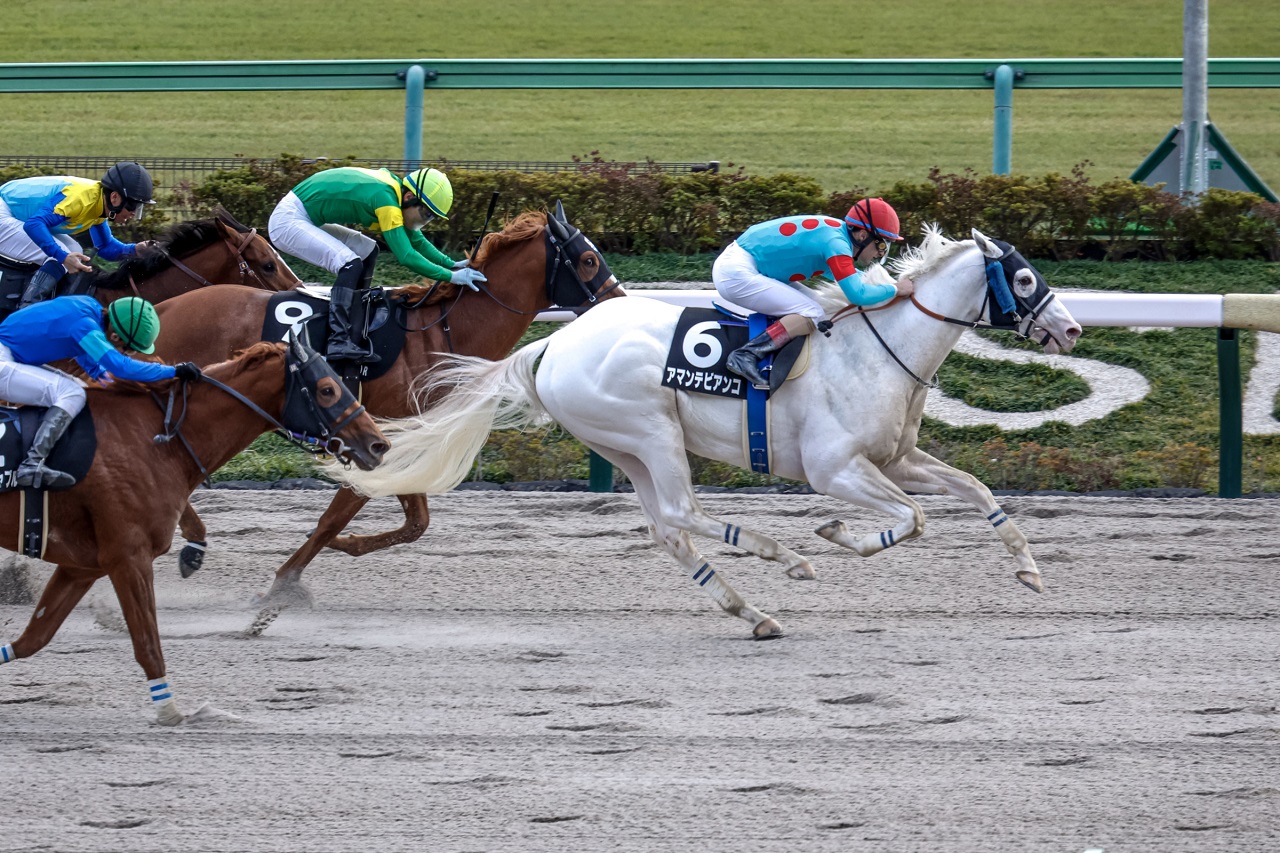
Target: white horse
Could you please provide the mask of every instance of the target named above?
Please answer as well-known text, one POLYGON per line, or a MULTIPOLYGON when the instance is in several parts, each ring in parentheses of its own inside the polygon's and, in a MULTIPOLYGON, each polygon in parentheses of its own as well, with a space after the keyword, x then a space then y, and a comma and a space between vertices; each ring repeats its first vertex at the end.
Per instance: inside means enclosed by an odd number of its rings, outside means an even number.
MULTIPOLYGON (((748 468, 742 400, 672 390, 659 384, 681 308, 636 296, 602 303, 564 328, 497 363, 460 357, 424 377, 423 393, 449 392, 422 415, 380 425, 394 446, 373 472, 332 471, 368 495, 437 494, 455 487, 465 476, 491 429, 526 426, 550 416, 590 448, 619 467, 631 481, 655 539, 723 609, 750 622, 755 638, 777 637, 783 631, 775 619, 748 604, 695 548, 690 532, 724 541, 782 565, 791 578, 815 578, 810 561, 762 534, 716 519, 703 510, 693 490, 685 451, 748 468)), ((818 528, 816 533, 865 557, 922 534, 925 520, 920 505, 905 493, 954 494, 974 505, 988 520, 1017 562, 1016 577, 1038 593, 1044 587, 1026 539, 979 480, 938 460, 916 447, 928 384, 966 327, 991 326, 1035 335, 1047 353, 1070 352, 1082 330, 1040 276, 1013 248, 974 231, 972 241, 951 241, 929 227, 922 245, 890 263, 894 270, 917 280, 917 297, 874 312, 855 311, 835 285, 819 285, 815 293, 836 320, 828 338, 813 335, 810 368, 772 393, 770 434, 772 473, 809 483, 817 492, 890 515, 896 521, 890 529, 857 536, 837 519, 818 528)), ((873 267, 873 274, 888 280, 885 270, 873 267)))

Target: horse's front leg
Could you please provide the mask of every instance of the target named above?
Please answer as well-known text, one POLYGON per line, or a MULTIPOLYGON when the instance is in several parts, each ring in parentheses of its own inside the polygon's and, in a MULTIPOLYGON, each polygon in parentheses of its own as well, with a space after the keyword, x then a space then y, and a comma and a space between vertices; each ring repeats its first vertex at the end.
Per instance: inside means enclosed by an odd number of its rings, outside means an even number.
POLYGON ((179 528, 187 543, 180 552, 178 560, 181 575, 185 580, 201 568, 207 548, 207 532, 206 527, 189 500, 185 505, 179 519, 179 528))
POLYGON ((828 540, 854 551, 865 558, 906 540, 920 536, 924 529, 924 516, 921 507, 863 456, 855 456, 845 467, 831 475, 824 470, 818 475, 809 477, 810 484, 820 493, 869 509, 885 513, 898 519, 895 525, 886 530, 859 536, 851 533, 842 521, 834 520, 818 528, 815 532, 828 540))
POLYGON ((917 448, 913 449, 885 469, 885 474, 901 487, 919 493, 957 496, 978 508, 992 525, 1007 549, 1019 563, 1015 574, 1018 580, 1035 592, 1043 592, 1043 581, 1024 535, 998 505, 989 489, 975 477, 968 473, 948 465, 917 448))
POLYGON ((178 725, 186 719, 179 709, 167 679, 157 622, 153 583, 152 563, 149 558, 134 556, 114 563, 108 574, 113 585, 129 630, 136 659, 147 677, 149 693, 160 724, 168 726, 178 725))
MULTIPOLYGON (((329 547, 357 557, 396 545, 414 542, 425 532, 429 524, 429 509, 426 495, 422 494, 397 495, 405 515, 405 520, 400 528, 376 534, 355 534, 334 536, 328 543, 329 547)), ((366 503, 368 498, 362 498, 357 509, 366 503)), ((355 493, 345 487, 341 492, 355 493)))
POLYGON ((85 571, 59 565, 47 583, 28 625, 21 635, 11 644, 0 645, 0 664, 6 663, 33 655, 48 644, 67 616, 74 608, 97 579, 97 575, 85 571))

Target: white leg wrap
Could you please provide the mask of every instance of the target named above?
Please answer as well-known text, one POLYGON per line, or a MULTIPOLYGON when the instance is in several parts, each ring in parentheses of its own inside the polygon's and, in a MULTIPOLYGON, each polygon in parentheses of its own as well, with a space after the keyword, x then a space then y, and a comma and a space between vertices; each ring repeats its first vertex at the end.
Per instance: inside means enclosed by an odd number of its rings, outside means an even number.
POLYGON ((5 644, 0 647, 0 664, 7 663, 16 660, 16 655, 11 644, 5 644))

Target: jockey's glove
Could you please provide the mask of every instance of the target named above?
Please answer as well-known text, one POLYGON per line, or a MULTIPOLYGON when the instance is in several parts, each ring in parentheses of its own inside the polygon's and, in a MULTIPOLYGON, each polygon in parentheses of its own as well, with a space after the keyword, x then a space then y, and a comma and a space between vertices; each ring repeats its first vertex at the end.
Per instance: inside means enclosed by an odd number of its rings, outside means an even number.
POLYGON ((194 362, 186 362, 175 365, 175 373, 176 377, 184 381, 198 381, 202 375, 201 369, 194 362))
POLYGON ((452 266, 452 270, 458 270, 463 269, 469 267, 470 263, 470 258, 464 258, 464 259, 454 262, 452 266))
POLYGON ((483 282, 487 281, 486 276, 478 270, 470 268, 464 268, 453 271, 450 279, 452 283, 459 285, 464 285, 478 292, 479 288, 476 282, 483 282))

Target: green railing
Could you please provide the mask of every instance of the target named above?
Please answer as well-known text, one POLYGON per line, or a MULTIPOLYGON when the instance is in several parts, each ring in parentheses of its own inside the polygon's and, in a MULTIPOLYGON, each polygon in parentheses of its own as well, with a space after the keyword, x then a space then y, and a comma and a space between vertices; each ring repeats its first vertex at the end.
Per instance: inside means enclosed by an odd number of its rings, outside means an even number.
MULTIPOLYGON (((1129 59, 592 59, 423 59, 182 62, 65 63, 0 63, 0 93, 402 89, 411 66, 422 67, 427 89, 540 88, 638 88, 973 89, 992 88, 995 68, 1007 64, 1015 71, 1015 87, 1031 89, 1105 88, 1181 88, 1183 66, 1180 58, 1129 59)), ((1209 60, 1208 86, 1222 88, 1280 88, 1280 58, 1225 58, 1209 60)))

